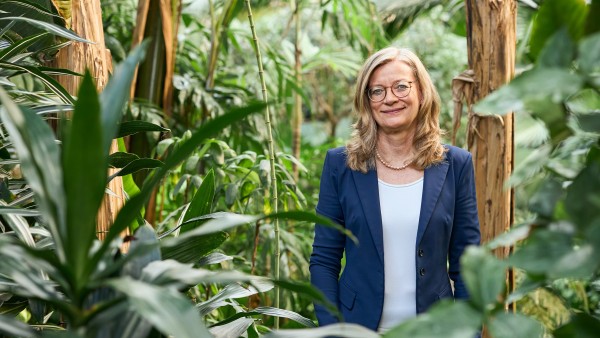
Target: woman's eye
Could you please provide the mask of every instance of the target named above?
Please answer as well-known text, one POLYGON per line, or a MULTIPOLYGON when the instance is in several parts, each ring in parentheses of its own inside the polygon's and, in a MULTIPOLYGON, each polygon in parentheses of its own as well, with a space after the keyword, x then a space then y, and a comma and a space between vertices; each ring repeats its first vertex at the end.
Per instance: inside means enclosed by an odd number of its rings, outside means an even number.
POLYGON ((400 91, 404 91, 408 89, 409 87, 409 86, 403 83, 400 83, 395 86, 395 90, 400 91))
POLYGON ((383 94, 384 90, 381 88, 373 88, 375 89, 371 89, 371 95, 374 96, 378 96, 383 94))

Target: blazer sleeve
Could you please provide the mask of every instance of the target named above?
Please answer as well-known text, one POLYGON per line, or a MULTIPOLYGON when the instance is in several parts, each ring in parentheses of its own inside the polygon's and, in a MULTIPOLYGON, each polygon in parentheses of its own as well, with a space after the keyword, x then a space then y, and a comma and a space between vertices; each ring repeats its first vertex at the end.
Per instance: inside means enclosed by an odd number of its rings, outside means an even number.
POLYGON ((471 154, 468 153, 461 169, 456 187, 456 197, 454 223, 450 241, 449 254, 449 277, 454 281, 454 297, 460 299, 467 299, 469 295, 460 274, 460 258, 468 245, 480 245, 480 231, 476 195, 474 171, 471 154))
MULTIPOLYGON (((320 224, 316 224, 315 229, 315 237, 313 245, 313 251, 310 258, 310 265, 311 281, 312 285, 322 292, 331 303, 338 307, 339 302, 338 279, 341 268, 341 259, 343 254, 345 243, 345 235, 337 230, 320 224)), ((317 214, 324 216, 341 225, 344 226, 344 217, 342 208, 339 201, 335 167, 334 162, 342 160, 341 158, 332 158, 336 156, 330 149, 326 156, 321 178, 320 187, 319 198, 316 210, 317 214)), ((321 305, 315 304, 315 309, 317 320, 321 326, 338 322, 339 320, 328 311, 321 305)))

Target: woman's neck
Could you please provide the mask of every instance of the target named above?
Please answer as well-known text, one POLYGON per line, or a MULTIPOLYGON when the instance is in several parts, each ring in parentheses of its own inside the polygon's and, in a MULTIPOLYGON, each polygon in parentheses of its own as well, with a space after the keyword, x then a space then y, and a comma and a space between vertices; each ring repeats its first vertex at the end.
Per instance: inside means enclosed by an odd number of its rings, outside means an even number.
POLYGON ((379 133, 378 137, 377 146, 378 151, 382 155, 386 155, 387 158, 405 159, 413 156, 414 150, 414 146, 413 142, 414 138, 414 133, 402 132, 404 133, 389 134, 379 133))

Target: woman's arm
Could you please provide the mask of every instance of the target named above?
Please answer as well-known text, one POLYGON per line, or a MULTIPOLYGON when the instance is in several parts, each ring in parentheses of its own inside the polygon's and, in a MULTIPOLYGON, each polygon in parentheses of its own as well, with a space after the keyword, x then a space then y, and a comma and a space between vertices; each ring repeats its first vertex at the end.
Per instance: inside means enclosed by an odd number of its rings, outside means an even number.
POLYGON ((467 245, 480 245, 480 232, 477 205, 474 172, 471 153, 467 155, 459 175, 459 179, 456 186, 456 197, 454 221, 449 250, 449 277, 454 281, 454 297, 460 299, 468 299, 468 294, 460 273, 460 258, 463 253, 467 245))
MULTIPOLYGON (((341 267, 341 259, 343 254, 345 243, 345 235, 335 229, 318 224, 315 225, 315 237, 313 245, 313 251, 310 260, 311 283, 325 295, 328 300, 332 302, 336 307, 339 303, 338 280, 341 267)), ((321 178, 318 206, 316 208, 317 213, 328 218, 344 227, 344 215, 338 197, 338 191, 335 176, 336 173, 332 163, 332 155, 330 150, 326 157, 321 178)), ((315 304, 315 310, 318 321, 321 326, 338 322, 338 319, 334 316, 322 306, 315 304)))

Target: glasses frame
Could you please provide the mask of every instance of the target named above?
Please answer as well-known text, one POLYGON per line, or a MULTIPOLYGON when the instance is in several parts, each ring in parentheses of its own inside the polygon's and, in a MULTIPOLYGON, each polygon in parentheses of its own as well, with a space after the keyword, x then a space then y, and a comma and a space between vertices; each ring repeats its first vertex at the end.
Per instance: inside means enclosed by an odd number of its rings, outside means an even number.
POLYGON ((417 81, 409 81, 399 80, 395 82, 390 86, 376 86, 369 88, 366 89, 366 94, 370 101, 376 103, 377 103, 381 102, 385 100, 387 96, 388 88, 391 89, 392 94, 399 99, 407 97, 410 93, 412 89, 412 84, 417 81), (409 84, 409 88, 406 94, 407 95, 400 96, 396 94, 392 88, 400 82, 408 83, 409 84), (382 99, 380 100, 375 100, 371 98, 370 91, 370 90, 374 88, 383 88, 384 90, 384 94, 382 99))

